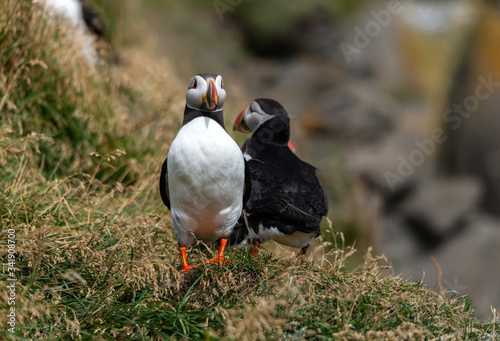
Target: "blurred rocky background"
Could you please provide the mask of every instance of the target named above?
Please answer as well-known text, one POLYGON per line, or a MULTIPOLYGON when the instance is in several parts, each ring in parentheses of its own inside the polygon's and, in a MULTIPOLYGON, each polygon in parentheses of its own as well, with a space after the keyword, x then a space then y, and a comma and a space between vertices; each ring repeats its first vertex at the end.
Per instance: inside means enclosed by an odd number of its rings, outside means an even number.
MULTIPOLYGON (((141 40, 171 63, 180 79, 187 79, 197 72, 214 72, 223 74, 228 95, 225 106, 226 124, 230 128, 237 114, 254 98, 271 97, 282 103, 292 118, 292 139, 301 158, 315 165, 326 189, 331 206, 329 216, 337 230, 343 231, 349 244, 355 243, 360 255, 371 245, 377 253, 386 255, 395 273, 426 284, 449 295, 470 295, 477 307, 477 314, 485 318, 491 315, 490 307, 500 308, 500 80, 500 6, 497 1, 461 0, 435 1, 397 1, 261 0, 168 1, 150 0, 138 7, 138 0, 111 0, 119 15, 121 6, 137 7, 136 16, 148 16, 149 27, 136 28, 137 34, 120 35, 120 27, 112 27, 115 38, 123 42, 141 40)), ((159 65, 148 65, 145 86, 158 83, 172 72, 159 65)), ((134 57, 122 51, 120 59, 125 66, 134 57)), ((246 137, 235 133, 235 138, 241 143, 246 137)), ((132 28, 135 22, 132 16, 128 21, 132 28)))

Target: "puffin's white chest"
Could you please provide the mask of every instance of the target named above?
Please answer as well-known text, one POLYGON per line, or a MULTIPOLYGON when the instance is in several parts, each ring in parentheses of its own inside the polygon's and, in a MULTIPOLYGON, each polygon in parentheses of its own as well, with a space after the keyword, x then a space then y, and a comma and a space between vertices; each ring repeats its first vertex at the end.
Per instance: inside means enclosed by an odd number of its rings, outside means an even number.
POLYGON ((197 238, 209 241, 226 236, 230 233, 241 213, 244 182, 244 163, 242 154, 238 146, 218 123, 208 117, 198 117, 182 127, 171 146, 168 157, 168 171, 169 193, 172 217, 179 242, 184 239, 189 244, 189 236, 192 232, 197 238))

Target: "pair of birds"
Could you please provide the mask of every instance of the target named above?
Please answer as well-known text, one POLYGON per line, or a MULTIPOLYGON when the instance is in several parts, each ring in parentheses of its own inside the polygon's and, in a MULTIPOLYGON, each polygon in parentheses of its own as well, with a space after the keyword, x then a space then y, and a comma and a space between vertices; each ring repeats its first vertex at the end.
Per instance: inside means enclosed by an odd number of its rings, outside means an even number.
POLYGON ((249 239, 254 248, 254 255, 258 254, 260 243, 272 239, 282 244, 302 249, 305 255, 309 243, 320 235, 320 222, 327 213, 328 204, 324 191, 315 174, 315 168, 299 159, 289 147, 290 130, 288 114, 278 102, 270 99, 256 99, 238 115, 233 130, 253 134, 244 144, 241 150, 225 130, 223 118, 223 105, 226 98, 222 77, 214 74, 198 74, 191 79, 186 97, 183 125, 171 145, 168 156, 163 164, 160 179, 160 193, 163 201, 170 211, 183 263, 183 272, 194 268, 188 264, 186 257, 186 247, 194 244, 196 240, 213 241, 220 239, 218 256, 206 262, 225 264, 223 253, 229 239, 234 242, 249 239))

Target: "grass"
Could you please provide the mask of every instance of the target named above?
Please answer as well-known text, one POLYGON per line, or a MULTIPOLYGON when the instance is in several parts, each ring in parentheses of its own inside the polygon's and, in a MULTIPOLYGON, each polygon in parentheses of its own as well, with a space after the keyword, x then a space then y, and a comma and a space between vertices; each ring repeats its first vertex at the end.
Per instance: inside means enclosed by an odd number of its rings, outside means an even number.
MULTIPOLYGON (((321 340, 334 338, 349 340, 365 339, 382 340, 403 339, 498 340, 498 315, 485 322, 474 318, 472 302, 465 297, 447 298, 420 285, 392 275, 383 258, 366 253, 363 263, 352 271, 345 266, 356 250, 343 244, 343 236, 331 226, 324 234, 332 243, 321 243, 306 262, 289 253, 275 253, 264 250, 256 259, 244 250, 229 250, 230 267, 202 266, 186 274, 180 273, 181 263, 170 218, 156 191, 159 170, 168 146, 178 128, 180 117, 173 108, 182 108, 182 95, 175 91, 179 84, 168 65, 163 65, 151 56, 148 65, 155 65, 169 74, 144 88, 140 81, 149 75, 147 69, 138 67, 148 60, 142 48, 128 51, 128 64, 102 71, 84 68, 77 56, 70 58, 62 52, 66 47, 60 26, 43 26, 26 1, 7 1, 0 4, 0 87, 1 91, 0 140, 0 256, 7 260, 8 230, 15 229, 16 321, 15 334, 9 333, 6 313, 0 314, 0 337, 5 339, 32 340, 100 339, 105 340, 224 339, 229 340, 302 339, 321 340), (21 28, 30 28, 30 35, 21 34, 21 28)), ((213 245, 190 248, 188 256, 191 264, 211 258, 216 250, 213 245)), ((0 305, 4 313, 8 308, 6 263, 0 277, 0 305)))

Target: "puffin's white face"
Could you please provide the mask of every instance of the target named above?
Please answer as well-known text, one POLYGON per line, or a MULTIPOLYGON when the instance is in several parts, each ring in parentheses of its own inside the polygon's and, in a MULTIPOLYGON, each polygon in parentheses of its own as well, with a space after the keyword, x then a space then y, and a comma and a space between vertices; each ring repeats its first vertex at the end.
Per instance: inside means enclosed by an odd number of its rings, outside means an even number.
POLYGON ((202 75, 196 75, 191 79, 188 90, 186 94, 186 103, 189 108, 202 110, 205 111, 221 111, 226 97, 226 93, 223 87, 223 83, 222 76, 217 75, 215 79, 211 77, 204 78, 202 75))
POLYGON ((258 128, 261 125, 265 122, 274 117, 275 116, 270 115, 263 111, 259 104, 254 100, 238 117, 236 121, 234 129, 246 133, 255 132, 258 128))

